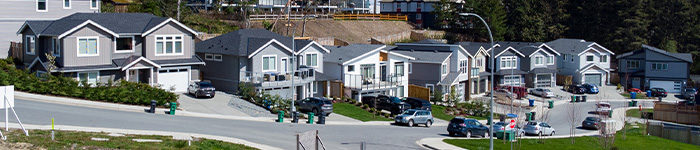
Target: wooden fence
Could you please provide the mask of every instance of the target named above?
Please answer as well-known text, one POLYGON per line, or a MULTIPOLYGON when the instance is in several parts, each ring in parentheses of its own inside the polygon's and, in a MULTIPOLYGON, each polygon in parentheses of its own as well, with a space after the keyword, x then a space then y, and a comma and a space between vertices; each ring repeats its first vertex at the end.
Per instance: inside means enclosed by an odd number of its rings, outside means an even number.
POLYGON ((332 19, 339 20, 392 20, 403 21, 407 21, 407 16, 403 15, 399 15, 379 14, 334 14, 332 19))
POLYGON ((414 97, 426 100, 430 100, 430 96, 431 94, 429 88, 424 87, 415 85, 410 84, 412 85, 408 85, 408 97, 414 97))
POLYGON ((675 141, 696 145, 700 145, 700 127, 696 126, 692 126, 676 124, 672 123, 656 122, 648 122, 646 130, 649 135, 655 136, 675 141))
POLYGON ((23 61, 24 52, 23 49, 23 44, 20 42, 11 42, 10 49, 10 53, 13 58, 16 58, 20 60, 21 61, 23 61))
POLYGON ((573 83, 567 83, 573 81, 573 76, 565 75, 557 75, 556 80, 556 84, 559 85, 563 86, 564 85, 568 85, 573 83))
POLYGON ((696 125, 700 125, 700 106, 688 106, 681 104, 661 102, 654 105, 654 109, 653 118, 657 120, 672 122, 684 124, 696 125))
POLYGON ((347 97, 349 98, 350 96, 345 94, 345 89, 342 81, 327 81, 330 82, 330 95, 327 97, 331 97, 336 99, 340 98, 347 97))

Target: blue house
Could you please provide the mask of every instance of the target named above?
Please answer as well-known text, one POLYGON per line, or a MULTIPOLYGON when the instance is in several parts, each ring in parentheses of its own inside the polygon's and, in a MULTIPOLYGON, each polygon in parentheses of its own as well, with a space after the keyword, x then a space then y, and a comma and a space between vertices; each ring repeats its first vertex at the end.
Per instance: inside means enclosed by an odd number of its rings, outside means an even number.
POLYGON ((691 53, 672 53, 647 45, 642 45, 641 49, 636 51, 625 53, 616 57, 618 60, 620 80, 623 86, 630 88, 638 88, 644 90, 652 88, 662 88, 671 93, 679 93, 685 86, 689 76, 689 67, 693 62, 691 53))

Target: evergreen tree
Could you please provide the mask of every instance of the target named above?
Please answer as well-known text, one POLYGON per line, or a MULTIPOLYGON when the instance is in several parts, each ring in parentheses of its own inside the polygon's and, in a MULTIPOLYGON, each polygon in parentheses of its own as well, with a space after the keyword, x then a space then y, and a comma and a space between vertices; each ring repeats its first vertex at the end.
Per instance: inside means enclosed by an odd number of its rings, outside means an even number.
POLYGON ((648 2, 648 0, 618 0, 617 3, 619 8, 622 8, 617 12, 618 16, 621 20, 613 33, 609 34, 610 42, 608 45, 612 47, 616 50, 622 52, 627 52, 637 50, 641 48, 641 44, 648 44, 648 36, 647 34, 649 26, 651 22, 648 18, 648 14, 644 11, 646 10, 645 6, 648 2))

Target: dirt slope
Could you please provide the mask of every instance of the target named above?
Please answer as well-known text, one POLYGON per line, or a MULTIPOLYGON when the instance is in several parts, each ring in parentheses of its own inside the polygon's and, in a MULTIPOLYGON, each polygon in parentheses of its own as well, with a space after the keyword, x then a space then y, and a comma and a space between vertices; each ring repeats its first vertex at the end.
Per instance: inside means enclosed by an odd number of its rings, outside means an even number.
MULTIPOLYGON (((354 20, 311 20, 306 22, 306 30, 304 36, 319 37, 317 38, 328 37, 334 37, 352 43, 369 43, 369 38, 376 36, 383 36, 395 34, 406 31, 410 31, 414 28, 405 21, 376 21, 354 20)), ((291 35, 294 28, 290 27, 288 33, 284 25, 285 22, 279 21, 275 28, 275 32, 286 35, 291 35)), ((298 20, 296 35, 301 37, 302 22, 298 20)))

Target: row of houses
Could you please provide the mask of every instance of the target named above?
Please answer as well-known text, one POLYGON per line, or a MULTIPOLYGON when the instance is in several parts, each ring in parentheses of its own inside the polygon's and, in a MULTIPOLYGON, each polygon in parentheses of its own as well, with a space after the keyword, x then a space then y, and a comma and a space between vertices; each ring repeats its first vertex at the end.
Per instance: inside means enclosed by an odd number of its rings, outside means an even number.
MULTIPOLYGON (((220 91, 237 92, 240 83, 251 83, 258 90, 288 98, 299 99, 312 96, 316 97, 334 95, 357 98, 370 93, 381 93, 403 97, 411 95, 410 86, 418 86, 447 93, 454 89, 465 99, 482 94, 492 88, 489 81, 494 80, 497 85, 507 85, 531 87, 555 87, 557 75, 571 76, 574 84, 587 83, 599 85, 609 84, 611 76, 611 60, 614 53, 597 43, 578 39, 560 39, 544 43, 508 42, 496 42, 493 48, 490 43, 472 42, 463 42, 448 44, 433 40, 425 40, 413 43, 399 43, 392 45, 351 44, 347 46, 325 46, 314 41, 295 39, 262 29, 242 29, 196 43, 197 32, 173 19, 140 13, 77 13, 56 20, 26 21, 16 33, 22 37, 24 55, 22 67, 41 74, 46 73, 60 73, 93 84, 122 79, 134 82, 147 83, 177 92, 184 92, 191 81, 208 80, 220 91), (55 64, 49 64, 48 56, 56 57, 55 64), (493 67, 488 61, 495 57, 493 67), (493 69, 494 79, 490 78, 493 69)), ((670 91, 681 88, 676 83, 686 84, 688 72, 688 64, 693 62, 689 54, 673 54, 645 45, 642 50, 628 53, 618 56, 620 66, 629 76, 628 84, 634 87, 663 87, 670 91), (662 76, 674 71, 674 78, 662 76)))

